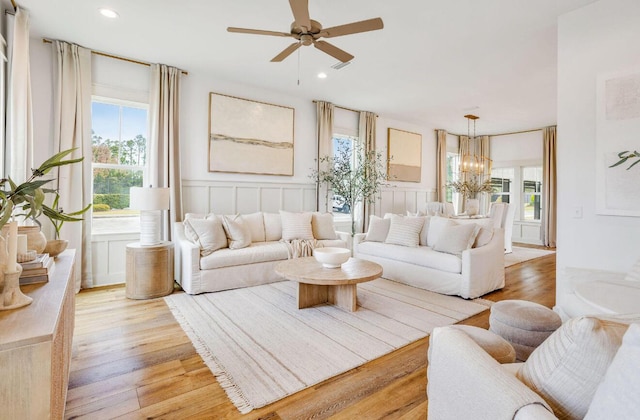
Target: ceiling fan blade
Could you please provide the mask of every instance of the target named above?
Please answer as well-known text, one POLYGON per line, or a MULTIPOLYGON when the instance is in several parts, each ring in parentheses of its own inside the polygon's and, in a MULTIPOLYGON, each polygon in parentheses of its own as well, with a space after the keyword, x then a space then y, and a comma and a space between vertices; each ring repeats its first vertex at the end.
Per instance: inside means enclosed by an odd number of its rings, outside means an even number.
POLYGON ((319 40, 321 41, 314 41, 314 47, 332 56, 342 62, 347 62, 353 59, 355 57, 348 53, 329 43, 319 40))
POLYGON ((240 28, 232 27, 228 27, 227 30, 228 32, 239 33, 251 34, 262 35, 276 36, 287 37, 291 37, 290 33, 271 31, 254 29, 240 28))
POLYGON ((292 44, 286 48, 280 53, 271 60, 271 62, 280 62, 290 55, 295 51, 301 46, 301 42, 297 42, 292 44))
POLYGON ((324 37, 328 38, 352 34, 376 30, 383 29, 384 26, 381 18, 371 19, 323 29, 318 35, 320 37, 324 37))
POLYGON ((289 0, 290 6, 295 20, 296 26, 306 28, 305 32, 310 31, 311 27, 308 4, 308 0, 289 0))

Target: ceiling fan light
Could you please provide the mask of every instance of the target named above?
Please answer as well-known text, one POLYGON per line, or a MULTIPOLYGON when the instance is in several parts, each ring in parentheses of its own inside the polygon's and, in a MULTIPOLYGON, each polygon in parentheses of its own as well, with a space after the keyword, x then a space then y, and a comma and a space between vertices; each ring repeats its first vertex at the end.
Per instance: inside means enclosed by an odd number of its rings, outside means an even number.
POLYGON ((114 19, 119 17, 119 15, 116 11, 106 8, 100 8, 99 11, 102 16, 109 18, 114 19))

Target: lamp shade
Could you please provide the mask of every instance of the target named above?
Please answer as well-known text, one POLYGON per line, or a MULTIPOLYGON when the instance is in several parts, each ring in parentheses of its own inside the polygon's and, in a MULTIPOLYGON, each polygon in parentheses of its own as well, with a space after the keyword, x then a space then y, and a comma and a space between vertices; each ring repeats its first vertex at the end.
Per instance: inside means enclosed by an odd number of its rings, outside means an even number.
POLYGON ((130 187, 130 208, 140 210, 166 210, 170 208, 170 188, 139 187, 130 187))

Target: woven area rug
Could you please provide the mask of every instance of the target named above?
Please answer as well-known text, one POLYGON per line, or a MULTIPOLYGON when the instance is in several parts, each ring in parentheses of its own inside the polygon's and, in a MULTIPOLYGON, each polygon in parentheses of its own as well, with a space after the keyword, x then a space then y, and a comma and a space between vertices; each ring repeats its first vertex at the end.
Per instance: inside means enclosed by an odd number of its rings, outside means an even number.
POLYGON ((555 251, 541 249, 512 246, 513 252, 505 255, 505 268, 522 262, 527 261, 551 254, 555 253, 555 251))
POLYGON ((252 287, 199 295, 175 294, 166 297, 165 301, 203 359, 240 412, 244 414, 363 364, 428 335, 434 327, 453 324, 488 309, 492 302, 480 299, 468 301, 458 297, 445 296, 382 279, 358 285, 358 310, 352 313, 330 305, 324 305, 298 310, 296 303, 297 283, 287 281, 252 287))

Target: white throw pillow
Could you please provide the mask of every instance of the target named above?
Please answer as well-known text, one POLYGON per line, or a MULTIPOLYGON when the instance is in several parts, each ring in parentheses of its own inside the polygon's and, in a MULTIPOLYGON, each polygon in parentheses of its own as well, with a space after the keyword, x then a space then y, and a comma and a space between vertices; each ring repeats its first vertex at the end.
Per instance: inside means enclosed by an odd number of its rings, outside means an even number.
POLYGON ((633 281, 640 282, 640 259, 638 259, 631 269, 627 274, 624 279, 628 281, 633 281))
POLYGON ((326 213, 314 212, 312 215, 311 226, 312 224, 312 232, 315 239, 320 240, 333 240, 337 238, 335 230, 334 222, 332 213, 326 213))
POLYGON ((312 213, 308 212, 300 213, 296 213, 284 211, 280 211, 282 223, 282 240, 289 241, 295 239, 306 239, 310 240, 314 239, 311 222, 312 217, 312 213))
POLYGON ((432 216, 429 224, 427 236, 427 246, 433 247, 439 238, 442 232, 446 227, 456 225, 456 223, 451 220, 447 218, 436 216, 432 216))
POLYGON ((208 219, 196 218, 191 217, 183 222, 186 237, 200 247, 200 256, 206 256, 219 249, 227 248, 227 237, 223 228, 221 220, 217 217, 213 217, 208 219))
POLYGON ((623 338, 622 345, 618 350, 605 375, 604 380, 598 387, 584 420, 615 419, 637 419, 640 412, 640 324, 635 323, 630 325, 623 338))
POLYGON ((281 217, 279 213, 268 213, 264 212, 263 215, 265 231, 265 241, 279 241, 282 237, 282 226, 281 217))
POLYGON ((241 215, 234 215, 230 216, 226 215, 222 219, 222 224, 228 240, 230 249, 239 249, 247 247, 251 244, 251 233, 248 227, 244 224, 241 215))
POLYGON ((378 242, 384 242, 388 234, 391 221, 391 218, 383 219, 375 215, 371 215, 369 222, 368 230, 365 237, 365 241, 378 242))
POLYGON ((249 214, 242 215, 242 220, 249 230, 251 235, 251 242, 265 242, 265 229, 263 216, 261 212, 257 212, 249 214))
POLYGON ((414 213, 407 210, 406 215, 409 217, 418 217, 425 216, 425 213, 421 211, 418 211, 414 213))
POLYGON ((405 246, 410 247, 417 247, 419 244, 419 235, 424 223, 424 219, 416 217, 392 217, 390 220, 390 225, 388 234, 385 240, 385 243, 405 246))
POLYGON ((487 244, 492 240, 494 232, 493 229, 493 221, 485 221, 483 222, 479 222, 480 229, 473 244, 472 248, 478 248, 483 246, 487 244))
POLYGON ((587 316, 570 319, 566 322, 539 346, 517 372, 517 377, 530 388, 541 396, 552 408, 556 417, 564 419, 583 419, 598 387, 621 344, 622 338, 628 327, 628 323, 587 316))
POLYGON ((481 227, 475 223, 470 223, 470 224, 447 226, 443 229, 437 241, 433 246, 433 250, 450 254, 461 256, 463 251, 471 248, 481 227))

